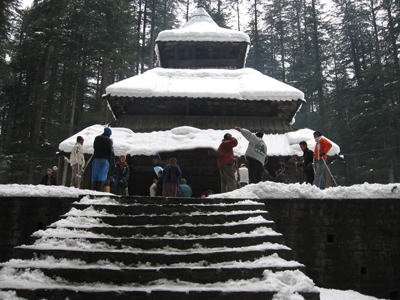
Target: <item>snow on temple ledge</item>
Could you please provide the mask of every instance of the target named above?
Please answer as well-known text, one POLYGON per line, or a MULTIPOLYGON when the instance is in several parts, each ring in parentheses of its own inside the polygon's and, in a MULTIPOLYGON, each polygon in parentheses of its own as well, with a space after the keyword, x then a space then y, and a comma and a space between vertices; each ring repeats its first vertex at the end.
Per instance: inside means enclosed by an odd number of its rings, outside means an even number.
MULTIPOLYGON (((202 129, 187 126, 183 126, 164 131, 157 131, 146 133, 133 132, 132 130, 125 128, 112 128, 112 134, 111 138, 114 144, 115 155, 118 156, 122 154, 134 156, 139 155, 153 156, 160 152, 170 152, 180 150, 188 150, 200 148, 211 148, 216 150, 219 146, 225 133, 231 133, 234 137, 238 139, 238 146, 234 148, 234 155, 238 157, 244 155, 247 149, 248 141, 243 137, 241 133, 233 129, 222 130, 202 129)), ((290 156, 295 155, 302 156, 303 154, 298 143, 303 140, 306 141, 310 149, 314 149, 315 143, 313 136, 313 130, 309 129, 301 129, 296 131, 283 134, 265 134, 263 138, 267 146, 267 156, 290 156)), ((84 153, 93 154, 93 143, 96 136, 103 133, 105 126, 101 125, 94 125, 86 128, 60 143, 59 149, 65 152, 69 153, 76 142, 77 136, 82 136, 85 141, 83 147, 84 153)), ((333 146, 328 155, 333 156, 339 154, 340 150, 339 146, 331 141, 333 146)))

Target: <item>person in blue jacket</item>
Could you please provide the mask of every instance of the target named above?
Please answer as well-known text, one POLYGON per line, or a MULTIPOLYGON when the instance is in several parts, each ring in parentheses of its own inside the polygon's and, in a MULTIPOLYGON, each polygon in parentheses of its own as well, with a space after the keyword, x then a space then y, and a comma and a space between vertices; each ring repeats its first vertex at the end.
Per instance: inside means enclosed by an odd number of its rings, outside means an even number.
POLYGON ((177 164, 177 159, 175 158, 171 158, 169 164, 164 167, 163 174, 163 191, 162 196, 165 197, 178 197, 179 195, 179 188, 180 178, 182 174, 180 167, 177 164))
POLYGON ((130 170, 129 166, 126 161, 126 157, 124 154, 120 155, 119 161, 114 165, 114 182, 117 196, 118 195, 126 195, 125 191, 128 186, 128 179, 130 174, 130 170))
POLYGON ((110 137, 113 133, 109 127, 105 127, 103 133, 95 138, 93 146, 94 150, 92 168, 92 179, 91 177, 92 185, 92 190, 103 191, 104 185, 107 179, 110 167, 110 162, 113 157, 113 143, 110 137))

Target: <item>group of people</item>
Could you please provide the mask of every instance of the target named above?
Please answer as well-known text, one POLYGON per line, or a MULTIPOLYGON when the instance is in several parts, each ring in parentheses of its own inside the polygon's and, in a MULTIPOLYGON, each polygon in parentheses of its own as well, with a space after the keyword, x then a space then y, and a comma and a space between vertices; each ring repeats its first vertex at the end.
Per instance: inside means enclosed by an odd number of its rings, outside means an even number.
POLYGON ((158 178, 153 180, 152 186, 151 184, 150 189, 150 196, 177 197, 192 197, 192 190, 183 177, 182 179, 182 172, 178 164, 176 158, 171 158, 166 166, 161 170, 157 174, 158 178))
MULTIPOLYGON (((104 187, 106 183, 113 184, 114 192, 118 195, 127 195, 128 180, 130 173, 130 168, 126 161, 126 154, 120 154, 118 162, 114 163, 114 153, 113 142, 111 139, 112 131, 109 127, 105 127, 103 133, 95 138, 93 146, 94 149, 92 167, 91 190, 104 191, 104 187)), ((81 177, 85 169, 85 161, 83 149, 84 137, 78 136, 76 142, 76 143, 72 149, 70 157, 71 173, 71 187, 80 188, 81 177)))
MULTIPOLYGON (((238 140, 229 133, 225 134, 221 143, 217 151, 219 155, 218 164, 221 182, 221 193, 230 192, 249 183, 257 183, 263 180, 263 176, 265 171, 265 166, 267 162, 267 147, 264 141, 262 132, 251 133, 248 129, 235 127, 249 142, 245 155, 248 165, 248 170, 243 163, 237 171, 233 152, 233 148, 238 145, 238 140)), ((327 166, 326 162, 328 153, 332 147, 330 141, 323 137, 321 131, 315 131, 313 134, 316 144, 314 152, 309 149, 305 141, 300 141, 300 147, 303 151, 303 170, 306 176, 306 182, 314 185, 322 189, 326 188, 325 174, 325 170, 327 166)))
MULTIPOLYGON (((243 163, 237 170, 233 152, 233 148, 238 145, 238 140, 229 133, 225 134, 222 141, 217 150, 219 157, 217 162, 219 170, 221 183, 221 193, 229 192, 251 183, 257 183, 264 180, 265 166, 267 162, 267 146, 264 141, 262 132, 253 133, 244 128, 235 127, 249 142, 245 155, 248 167, 243 163)), ((124 154, 120 155, 118 163, 114 163, 114 150, 111 138, 112 132, 110 128, 106 127, 103 133, 95 138, 93 146, 94 150, 92 166, 91 189, 103 192, 105 182, 113 180, 115 193, 119 195, 126 195, 130 170, 124 154)), ((322 189, 326 188, 325 174, 327 155, 333 144, 323 137, 321 131, 315 131, 313 135, 316 142, 315 151, 310 150, 306 142, 302 140, 299 145, 303 152, 303 170, 305 174, 307 183, 312 184, 322 189)), ((192 191, 183 177, 176 158, 171 158, 168 164, 157 174, 158 178, 153 180, 150 190, 150 196, 179 197, 192 197, 192 191)), ((71 175, 71 187, 80 188, 82 174, 85 170, 85 161, 83 149, 84 140, 82 136, 78 136, 70 155, 71 175)), ((57 185, 56 179, 52 174, 50 167, 40 183, 47 185, 57 185)))
MULTIPOLYGON (((248 182, 243 181, 243 185, 250 183, 257 183, 263 180, 263 177, 265 169, 265 164, 267 160, 267 147, 263 139, 263 132, 252 133, 247 129, 238 127, 234 127, 249 141, 249 144, 245 154, 248 164, 248 170, 247 174, 243 171, 242 173, 248 175, 248 182)), ((238 145, 238 140, 229 133, 226 133, 217 151, 219 155, 218 166, 220 174, 221 186, 221 193, 230 192, 238 188, 237 180, 235 177, 235 161, 233 152, 233 148, 238 145)), ((241 168, 245 167, 243 164, 241 168)), ((239 176, 240 174, 240 167, 239 169, 239 176)))

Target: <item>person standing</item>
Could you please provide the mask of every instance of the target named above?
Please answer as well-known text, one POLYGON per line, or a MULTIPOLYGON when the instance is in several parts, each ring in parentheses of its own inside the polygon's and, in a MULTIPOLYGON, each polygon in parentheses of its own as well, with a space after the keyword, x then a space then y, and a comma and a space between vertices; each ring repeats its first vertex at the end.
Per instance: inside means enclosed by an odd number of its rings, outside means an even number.
POLYGON ((182 177, 180 186, 181 190, 181 197, 190 198, 192 195, 192 190, 190 186, 189 186, 184 178, 183 179, 182 177))
POLYGON ((129 166, 126 161, 126 157, 124 154, 120 155, 119 161, 114 165, 114 183, 117 196, 118 195, 126 195, 126 189, 128 186, 128 179, 130 174, 130 170, 129 166))
POLYGON ((103 133, 95 138, 93 147, 94 147, 93 161, 92 166, 92 190, 103 191, 104 184, 107 179, 110 167, 110 162, 112 158, 113 154, 113 143, 110 137, 113 133, 109 127, 105 127, 103 133))
POLYGON ((308 183, 312 185, 314 181, 314 175, 313 162, 314 152, 308 148, 308 146, 306 142, 302 140, 299 144, 301 149, 303 152, 303 172, 305 173, 306 177, 306 183, 308 183))
POLYGON ((233 137, 230 133, 226 133, 218 149, 219 157, 217 162, 220 174, 221 186, 221 193, 229 192, 235 190, 237 187, 237 185, 234 173, 235 173, 235 164, 233 152, 233 148, 238 145, 237 139, 233 137))
POLYGON ((71 180, 70 185, 71 187, 80 188, 81 176, 85 162, 83 148, 83 144, 84 140, 82 136, 78 136, 76 142, 76 143, 72 149, 70 157, 70 163, 72 171, 71 176, 71 180))
POLYGON ((175 158, 171 158, 169 164, 164 167, 163 174, 163 189, 162 196, 167 197, 178 197, 179 195, 179 186, 180 178, 182 174, 180 167, 177 164, 177 159, 175 158))
POLYGON ((157 196, 157 179, 153 179, 152 186, 151 184, 149 191, 150 189, 150 197, 154 197, 157 196))
POLYGON ((51 168, 47 168, 46 175, 45 174, 40 183, 40 184, 45 185, 57 185, 57 181, 55 177, 52 173, 52 169, 51 168))
POLYGON ((314 160, 315 174, 314 185, 321 189, 325 189, 326 185, 325 178, 325 169, 328 152, 332 148, 332 144, 326 138, 322 137, 322 133, 319 131, 315 131, 313 134, 316 144, 314 154, 314 160))
POLYGON ((257 183, 263 180, 264 166, 266 161, 267 153, 267 147, 263 139, 263 132, 258 132, 254 134, 245 128, 235 127, 235 129, 242 133, 242 134, 249 142, 249 144, 245 154, 245 156, 248 161, 249 183, 257 183))

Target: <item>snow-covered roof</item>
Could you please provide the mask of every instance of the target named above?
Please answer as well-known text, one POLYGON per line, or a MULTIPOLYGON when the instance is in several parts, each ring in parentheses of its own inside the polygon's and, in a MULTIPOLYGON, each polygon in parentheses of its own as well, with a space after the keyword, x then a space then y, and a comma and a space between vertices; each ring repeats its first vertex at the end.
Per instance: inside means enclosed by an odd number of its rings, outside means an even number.
MULTIPOLYGON (((125 128, 112 128, 112 138, 114 145, 115 154, 118 156, 122 154, 153 156, 160 152, 170 152, 180 150, 190 150, 198 148, 212 148, 216 150, 219 146, 223 138, 224 134, 228 132, 238 139, 238 146, 234 148, 234 155, 239 157, 245 154, 249 142, 244 138, 240 132, 233 129, 221 130, 216 130, 210 129, 204 130, 188 126, 184 126, 165 131, 157 131, 146 133, 133 132, 132 130, 125 128)), ((310 149, 314 149, 315 143, 313 136, 313 130, 309 129, 302 129, 297 131, 283 134, 265 134, 263 138, 268 147, 267 156, 290 156, 295 155, 302 156, 303 153, 299 146, 300 141, 306 141, 310 149)), ((71 152, 72 147, 75 145, 77 136, 82 136, 84 140, 83 148, 85 153, 92 154, 94 150, 93 143, 96 136, 102 134, 105 126, 101 125, 94 125, 86 128, 60 143, 59 149, 66 152, 71 152)), ((339 154, 340 150, 339 146, 331 141, 333 146, 328 154, 331 155, 339 154)))
POLYGON ((293 87, 263 74, 251 68, 246 68, 234 70, 216 69, 170 69, 156 68, 147 71, 142 74, 125 79, 111 85, 106 88, 106 93, 112 96, 127 97, 177 97, 200 98, 209 98, 269 101, 293 101, 300 100, 304 101, 304 93, 293 87))
POLYGON ((248 35, 242 32, 219 27, 210 16, 203 8, 199 8, 182 28, 167 30, 160 32, 156 40, 161 42, 172 41, 200 41, 223 42, 245 42, 250 43, 250 39, 248 35))

